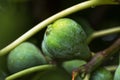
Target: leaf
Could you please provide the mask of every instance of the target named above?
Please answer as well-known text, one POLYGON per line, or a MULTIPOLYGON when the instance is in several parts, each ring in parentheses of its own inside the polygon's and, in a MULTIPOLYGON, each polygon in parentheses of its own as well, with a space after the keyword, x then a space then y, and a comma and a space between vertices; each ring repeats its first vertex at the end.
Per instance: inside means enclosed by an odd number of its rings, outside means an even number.
POLYGON ((114 79, 115 80, 120 80, 120 65, 119 65, 115 72, 114 79))

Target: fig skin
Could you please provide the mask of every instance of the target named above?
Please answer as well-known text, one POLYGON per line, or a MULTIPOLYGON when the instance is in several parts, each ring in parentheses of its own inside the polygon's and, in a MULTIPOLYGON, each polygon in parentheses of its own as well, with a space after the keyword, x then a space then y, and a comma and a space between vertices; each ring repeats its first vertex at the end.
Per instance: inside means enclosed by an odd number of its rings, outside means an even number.
POLYGON ((44 35, 44 38, 42 42, 42 49, 45 55, 46 55, 54 59, 76 59, 74 58, 82 59, 86 60, 90 58, 91 56, 89 48, 86 42, 86 38, 87 38, 86 34, 82 28, 78 23, 71 19, 67 18, 61 18, 63 19, 59 19, 54 22, 54 23, 49 25, 44 35))
MULTIPOLYGON (((66 61, 62 63, 62 67, 71 75, 72 75, 72 71, 80 67, 81 66, 86 64, 87 62, 83 60, 82 60, 74 59, 76 60, 72 60, 66 61)), ((77 75, 76 80, 82 80, 82 79, 79 75, 78 77, 77 75)))
POLYGON ((86 64, 87 62, 83 60, 82 60, 74 59, 76 60, 72 60, 66 61, 62 63, 62 67, 70 74, 72 74, 72 71, 77 68, 81 66, 86 64))
POLYGON ((52 69, 44 71, 38 73, 38 75, 34 76, 33 80, 71 80, 71 75, 70 75, 64 70, 59 67, 57 67, 52 69))
POLYGON ((99 69, 95 69, 97 70, 93 72, 91 76, 90 80, 113 80, 113 78, 112 73, 104 68, 97 68, 99 69))
POLYGON ((96 31, 92 28, 92 27, 90 23, 89 23, 87 19, 80 17, 77 17, 73 18, 75 21, 81 25, 87 36, 88 37, 94 32, 96 31))
POLYGON ((43 64, 46 64, 47 63, 44 57, 41 52, 34 44, 28 42, 24 42, 18 46, 11 51, 8 55, 7 62, 8 68, 11 73, 15 73, 24 69, 35 66, 43 64))

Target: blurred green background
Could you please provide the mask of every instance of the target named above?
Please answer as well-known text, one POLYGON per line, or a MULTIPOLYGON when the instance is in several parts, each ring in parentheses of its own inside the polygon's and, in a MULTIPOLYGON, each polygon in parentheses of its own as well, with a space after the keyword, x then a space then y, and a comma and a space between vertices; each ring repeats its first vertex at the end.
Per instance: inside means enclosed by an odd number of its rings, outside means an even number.
MULTIPOLYGON (((1 49, 9 44, 23 34, 37 24, 47 18, 58 12, 71 6, 80 2, 86 1, 84 0, 0 0, 0 49, 1 49)), ((120 6, 119 5, 115 5, 113 6, 101 6, 93 8, 86 9, 73 14, 65 17, 68 17, 78 19, 82 17, 83 18, 87 20, 90 23, 91 27, 92 28, 96 30, 104 29, 105 27, 107 28, 110 26, 104 26, 103 28, 104 22, 106 25, 110 23, 110 22, 105 23, 107 22, 105 21, 110 21, 115 22, 116 25, 120 24, 120 18, 119 13, 120 15, 120 9, 119 11, 120 6)), ((40 42, 43 36, 44 30, 42 30, 33 37, 40 39, 40 42)), ((96 44, 95 48, 97 46, 96 44)), ((113 27, 112 25, 111 27, 113 27)), ((94 47, 93 45, 92 47, 94 47)))

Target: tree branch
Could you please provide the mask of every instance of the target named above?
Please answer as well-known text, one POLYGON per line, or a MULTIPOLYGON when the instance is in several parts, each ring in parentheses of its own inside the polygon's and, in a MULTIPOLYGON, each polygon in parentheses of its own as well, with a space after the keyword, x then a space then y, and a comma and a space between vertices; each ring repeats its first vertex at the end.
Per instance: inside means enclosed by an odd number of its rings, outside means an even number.
MULTIPOLYGON (((112 55, 120 49, 120 38, 118 38, 111 46, 106 49, 105 49, 102 51, 97 52, 95 56, 85 65, 74 70, 73 71, 72 77, 74 77, 74 78, 80 73, 86 73, 84 74, 90 73, 94 70, 99 66, 103 63, 101 62, 103 62, 112 55), (77 74, 77 75, 76 76, 76 74, 77 74)), ((74 79, 73 78, 73 80, 74 80, 74 79)))

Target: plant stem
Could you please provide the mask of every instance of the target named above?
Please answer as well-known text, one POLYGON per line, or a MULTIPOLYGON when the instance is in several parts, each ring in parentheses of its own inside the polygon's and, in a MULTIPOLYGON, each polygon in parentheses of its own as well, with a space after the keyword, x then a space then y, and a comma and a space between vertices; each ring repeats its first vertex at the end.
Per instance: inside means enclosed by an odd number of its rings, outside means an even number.
POLYGON ((88 37, 87 42, 88 44, 94 39, 98 37, 109 35, 109 34, 120 33, 120 27, 115 27, 113 28, 107 29, 99 31, 93 32, 93 34, 92 34, 88 37))
POLYGON ((111 72, 116 70, 118 66, 119 65, 114 65, 110 66, 105 66, 105 70, 106 68, 108 71, 112 71, 111 72))
MULTIPOLYGON (((96 53, 96 55, 85 65, 81 67, 79 67, 78 69, 75 70, 73 70, 73 73, 72 76, 76 77, 78 75, 78 73, 90 73, 103 63, 102 62, 104 62, 106 59, 109 58, 110 56, 113 55, 114 53, 120 49, 120 38, 119 38, 109 47, 108 48, 102 51, 96 53), (77 75, 76 75, 77 74, 77 75), (75 75, 75 76, 74 75, 75 75)), ((74 80, 74 79, 73 79, 74 80)))
POLYGON ((13 42, 11 44, 0 50, 0 56, 2 56, 6 54, 11 50, 17 46, 21 43, 28 39, 32 36, 38 32, 42 29, 44 28, 51 23, 57 19, 61 18, 76 12, 81 10, 95 6, 109 4, 107 5, 114 4, 119 4, 117 2, 109 1, 108 0, 105 4, 101 4, 105 2, 104 1, 98 0, 89 0, 84 2, 83 2, 73 6, 58 13, 48 18, 37 25, 27 32, 13 42))
POLYGON ((90 80, 90 74, 86 74, 85 78, 82 80, 90 80))
POLYGON ((21 77, 25 75, 27 75, 34 72, 39 71, 43 71, 54 68, 56 67, 53 65, 39 65, 41 66, 37 66, 23 70, 12 75, 8 76, 5 80, 14 80, 21 77))

